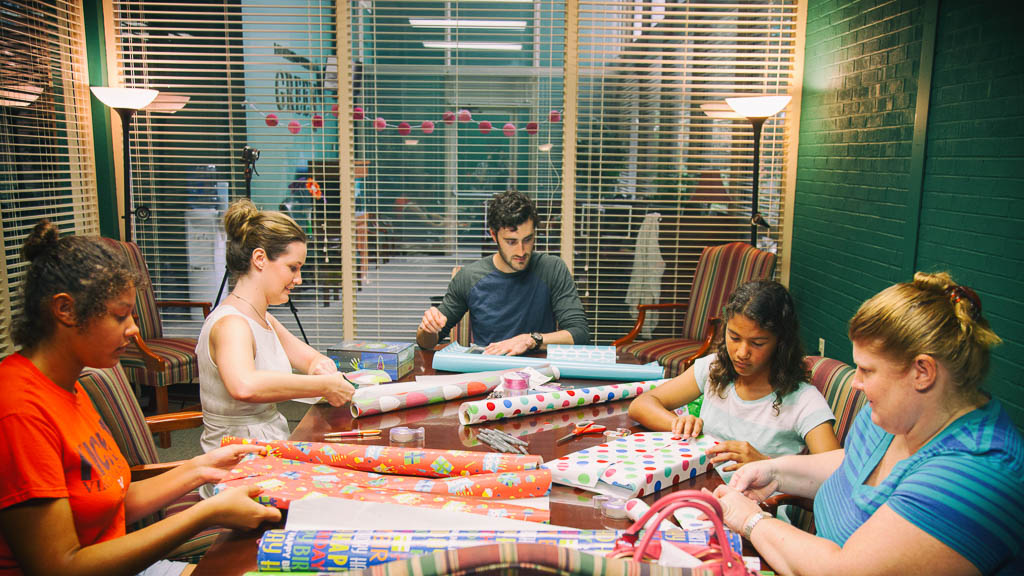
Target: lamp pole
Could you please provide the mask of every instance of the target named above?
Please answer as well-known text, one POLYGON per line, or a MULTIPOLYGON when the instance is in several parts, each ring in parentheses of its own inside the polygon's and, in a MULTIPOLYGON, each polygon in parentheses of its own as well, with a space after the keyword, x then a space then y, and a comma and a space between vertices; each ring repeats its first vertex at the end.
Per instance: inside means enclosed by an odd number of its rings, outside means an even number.
POLYGON ((124 220, 124 240, 131 243, 132 237, 132 231, 131 227, 132 219, 132 189, 131 166, 130 135, 131 120, 137 109, 127 108, 113 108, 118 114, 121 120, 122 128, 123 172, 124 192, 123 196, 124 220))
POLYGON ((753 127, 753 162, 751 212, 751 246, 757 248, 757 228, 759 224, 765 222, 759 212, 759 173, 760 151, 760 141, 763 124, 767 118, 760 118, 757 117, 749 119, 753 127))

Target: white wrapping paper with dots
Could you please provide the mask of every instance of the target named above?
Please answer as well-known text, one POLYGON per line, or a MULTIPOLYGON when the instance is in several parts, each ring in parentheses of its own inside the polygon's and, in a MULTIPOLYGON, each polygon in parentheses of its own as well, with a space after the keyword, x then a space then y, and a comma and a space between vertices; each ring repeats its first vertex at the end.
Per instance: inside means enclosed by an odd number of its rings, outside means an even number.
POLYGON ((620 498, 640 497, 656 492, 707 471, 709 467, 706 450, 719 442, 706 434, 697 439, 673 438, 672 432, 643 432, 615 439, 607 443, 575 452, 544 464, 552 473, 553 482, 620 498))

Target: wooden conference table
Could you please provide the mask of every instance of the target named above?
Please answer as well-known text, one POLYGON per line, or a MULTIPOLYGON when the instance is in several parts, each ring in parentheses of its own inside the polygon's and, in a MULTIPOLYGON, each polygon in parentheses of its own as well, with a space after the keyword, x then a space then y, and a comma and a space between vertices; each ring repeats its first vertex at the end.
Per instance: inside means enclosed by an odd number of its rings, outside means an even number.
MULTIPOLYGON (((611 429, 622 427, 637 431, 642 430, 627 414, 629 400, 500 421, 477 426, 462 426, 458 419, 458 408, 462 400, 353 419, 348 405, 337 407, 326 405, 313 405, 291 434, 291 440, 322 441, 326 432, 356 429, 382 429, 381 438, 353 441, 354 443, 388 445, 388 428, 399 425, 425 428, 425 448, 491 451, 488 446, 477 441, 475 437, 477 427, 496 428, 508 431, 536 430, 522 439, 529 442, 528 451, 548 461, 585 448, 603 443, 604 436, 583 436, 557 446, 554 441, 570 432, 574 423, 585 419, 594 421, 611 429)), ((194 576, 216 576, 240 575, 257 569, 257 541, 264 528, 283 528, 283 521, 280 525, 261 527, 260 531, 231 531, 221 535, 193 572, 194 576)), ((550 524, 584 529, 627 529, 632 521, 606 519, 591 503, 592 493, 553 484, 550 495, 550 524)), ((723 482, 717 473, 710 471, 644 498, 648 503, 677 490, 707 488, 711 490, 723 482)), ((414 371, 401 380, 412 380, 418 375, 429 375, 437 373, 430 367, 434 351, 417 350, 414 371)), ((561 379, 566 384, 606 384, 614 382, 602 381, 561 379)), ((636 362, 631 358, 622 357, 619 362, 636 362)))

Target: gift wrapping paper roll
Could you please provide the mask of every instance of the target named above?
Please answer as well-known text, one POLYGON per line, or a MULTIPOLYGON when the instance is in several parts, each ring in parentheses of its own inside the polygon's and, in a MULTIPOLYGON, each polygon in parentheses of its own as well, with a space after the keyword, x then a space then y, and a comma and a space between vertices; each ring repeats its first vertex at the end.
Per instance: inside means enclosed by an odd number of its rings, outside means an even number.
POLYGON ((575 360, 558 360, 525 356, 487 355, 467 352, 468 348, 461 346, 456 343, 451 343, 443 349, 434 353, 432 361, 432 369, 456 372, 473 372, 549 364, 558 370, 561 378, 571 378, 628 381, 664 378, 664 369, 656 362, 645 364, 612 364, 575 360))
MULTIPOLYGON (((496 429, 529 442, 528 436, 537 433, 567 427, 580 422, 628 413, 629 402, 613 402, 611 403, 585 406, 574 410, 568 409, 560 411, 556 414, 548 413, 529 417, 515 418, 492 422, 485 427, 496 429)), ((466 446, 475 446, 482 443, 476 438, 476 427, 468 426, 460 426, 459 432, 462 443, 466 446)))
POLYGON ((550 544, 603 555, 611 551, 621 531, 611 530, 583 530, 545 531, 419 530, 290 531, 286 530, 267 530, 260 541, 257 562, 259 572, 290 571, 339 571, 363 568, 392 561, 431 553, 438 550, 447 550, 507 542, 550 544))
POLYGON ((532 392, 526 395, 511 398, 489 399, 461 403, 459 414, 460 421, 463 425, 476 424, 517 417, 627 399, 653 389, 666 380, 660 380, 608 385, 549 392, 532 392))
POLYGON ((357 486, 366 488, 431 493, 489 499, 509 499, 541 497, 547 495, 551 486, 551 473, 547 469, 481 474, 433 479, 419 477, 372 473, 267 456, 249 455, 231 469, 221 483, 226 486, 251 485, 254 479, 284 495, 285 487, 292 500, 314 491, 328 495, 357 486))
MULTIPOLYGON (((642 500, 635 498, 626 501, 625 508, 627 517, 634 522, 639 521, 646 512, 650 510, 650 506, 642 500)), ((667 520, 663 520, 658 529, 664 531, 669 530, 679 530, 680 528, 667 520)), ((646 529, 652 529, 655 517, 652 517, 644 527, 646 529)))
POLYGON ((501 472, 535 470, 544 462, 540 456, 502 453, 353 444, 282 441, 264 442, 227 436, 222 439, 222 445, 237 444, 248 444, 266 446, 268 454, 282 458, 357 470, 382 473, 421 476, 435 478, 501 472))
MULTIPOLYGON (((480 373, 448 376, 451 381, 419 390, 401 392, 394 394, 386 394, 388 386, 384 385, 377 389, 373 397, 361 400, 357 393, 350 404, 352 416, 356 418, 419 406, 444 402, 455 399, 489 393, 501 384, 502 375, 517 369, 510 369, 480 373)), ((555 378, 555 371, 547 363, 533 367, 536 371, 550 378, 555 378)))

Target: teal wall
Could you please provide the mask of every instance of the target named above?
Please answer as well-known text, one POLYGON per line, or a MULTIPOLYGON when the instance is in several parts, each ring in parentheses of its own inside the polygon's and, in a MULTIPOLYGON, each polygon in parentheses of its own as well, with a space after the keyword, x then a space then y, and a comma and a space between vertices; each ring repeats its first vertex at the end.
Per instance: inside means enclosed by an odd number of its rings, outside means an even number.
POLYGON ((975 287, 982 298, 985 315, 1005 343, 995 350, 986 388, 1000 399, 1019 427, 1024 427, 1024 303, 1024 159, 1024 46, 1012 18, 1015 2, 921 1, 809 1, 792 249, 791 289, 798 304, 806 347, 816 351, 819 338, 826 338, 826 356, 852 361, 845 325, 861 302, 889 284, 910 279, 914 270, 951 272, 957 281, 975 287))

